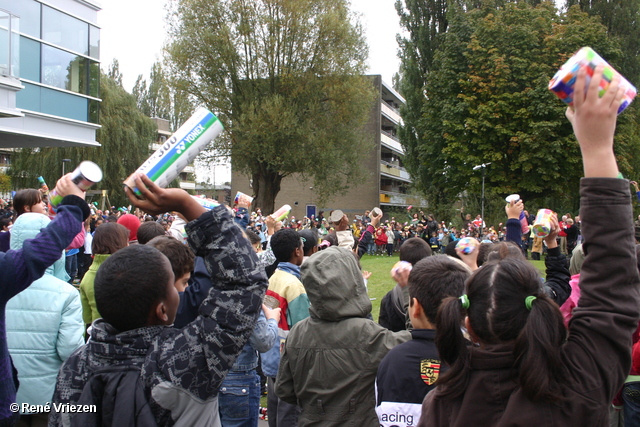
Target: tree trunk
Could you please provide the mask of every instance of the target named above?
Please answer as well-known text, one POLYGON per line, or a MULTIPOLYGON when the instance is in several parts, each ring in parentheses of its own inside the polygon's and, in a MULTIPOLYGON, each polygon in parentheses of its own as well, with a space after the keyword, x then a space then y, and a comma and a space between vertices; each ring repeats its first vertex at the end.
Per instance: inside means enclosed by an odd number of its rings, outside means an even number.
POLYGON ((275 199, 281 188, 282 177, 279 173, 271 171, 263 167, 252 173, 252 185, 255 196, 253 203, 253 210, 260 208, 263 215, 269 215, 275 211, 275 199))

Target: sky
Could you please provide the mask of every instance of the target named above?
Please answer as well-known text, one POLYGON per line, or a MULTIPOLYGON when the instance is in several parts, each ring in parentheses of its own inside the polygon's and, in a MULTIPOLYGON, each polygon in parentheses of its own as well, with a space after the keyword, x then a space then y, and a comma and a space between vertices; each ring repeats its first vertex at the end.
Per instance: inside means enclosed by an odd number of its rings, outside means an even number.
MULTIPOLYGON (((101 28, 101 65, 105 71, 115 58, 118 59, 125 89, 130 92, 137 78, 142 73, 146 79, 153 63, 162 56, 162 47, 166 37, 164 20, 165 14, 165 0, 101 0, 102 9, 98 14, 98 23, 101 28)), ((400 31, 398 17, 394 7, 395 0, 351 0, 352 10, 361 14, 360 20, 363 25, 369 46, 369 74, 381 74, 384 81, 390 84, 392 76, 398 69, 396 34, 400 31)))

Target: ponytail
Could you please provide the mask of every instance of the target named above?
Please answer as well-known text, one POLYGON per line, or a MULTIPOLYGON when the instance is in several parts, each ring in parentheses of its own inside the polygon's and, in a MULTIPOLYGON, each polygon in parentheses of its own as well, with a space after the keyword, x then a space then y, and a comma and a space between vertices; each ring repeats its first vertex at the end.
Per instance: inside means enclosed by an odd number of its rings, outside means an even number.
POLYGON ((462 333, 461 324, 464 314, 463 302, 460 298, 448 297, 443 300, 439 308, 436 318, 437 329, 435 342, 441 359, 450 367, 437 381, 436 384, 441 391, 437 394, 442 397, 456 398, 463 394, 468 384, 470 373, 470 355, 467 341, 462 333))
MULTIPOLYGON (((531 309, 524 327, 516 339, 514 350, 515 362, 516 367, 519 371, 519 381, 524 393, 531 401, 560 402, 564 400, 560 386, 565 376, 565 369, 561 356, 561 348, 566 338, 566 329, 564 325, 562 316, 557 306, 545 295, 539 295, 534 301, 530 302, 531 309)), ((524 300, 522 310, 526 310, 524 300)))

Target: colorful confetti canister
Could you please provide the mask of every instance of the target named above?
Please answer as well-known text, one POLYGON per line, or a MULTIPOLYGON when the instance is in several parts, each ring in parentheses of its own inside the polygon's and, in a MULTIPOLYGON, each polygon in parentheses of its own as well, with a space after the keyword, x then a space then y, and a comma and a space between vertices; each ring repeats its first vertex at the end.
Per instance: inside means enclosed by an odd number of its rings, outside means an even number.
POLYGON ((212 199, 204 198, 205 197, 192 196, 201 206, 208 210, 211 210, 216 207, 220 205, 221 204, 217 201, 212 199))
POLYGON ((561 67, 551 80, 548 87, 552 91, 564 102, 571 106, 573 105, 573 96, 575 83, 577 78, 578 70, 582 67, 586 67, 587 75, 586 83, 587 87, 597 65, 601 63, 605 65, 603 72, 603 78, 600 83, 599 92, 599 97, 602 97, 607 90, 612 80, 615 75, 620 75, 621 79, 621 85, 625 90, 624 96, 621 104, 618 110, 618 114, 622 112, 632 101, 637 94, 636 88, 626 79, 622 76, 590 47, 583 47, 561 67))
POLYGON ((460 250, 463 254, 470 254, 475 250, 478 245, 478 243, 477 239, 470 237, 465 237, 460 239, 456 245, 456 250, 460 250))
MULTIPOLYGON (((94 184, 101 181, 103 177, 103 173, 98 165, 90 161, 83 161, 71 174, 71 181, 83 191, 87 191, 94 184)), ((56 192, 56 188, 49 193, 49 204, 51 208, 50 211, 56 212, 55 210, 62 200, 64 198, 56 192)))
POLYGON ((393 276, 398 273, 402 271, 407 270, 411 271, 412 269, 412 265, 410 262, 404 261, 399 261, 392 267, 391 271, 391 275, 393 276))
POLYGON ((42 176, 39 176, 37 179, 39 183, 41 188, 45 191, 45 195, 49 193, 49 189, 46 183, 46 182, 42 176))
POLYGON ((378 207, 374 207, 371 211, 370 215, 376 218, 382 215, 382 212, 380 208, 378 207))
POLYGON ((553 211, 549 209, 540 209, 537 213, 535 221, 532 230, 535 236, 541 238, 547 237, 551 231, 551 216, 553 215, 553 211))
POLYGON ((174 133, 172 137, 162 144, 160 148, 129 177, 123 182, 138 196, 142 196, 134 182, 135 175, 141 173, 147 176, 160 187, 165 188, 176 178, 183 169, 191 163, 202 149, 221 133, 224 128, 219 119, 212 113, 206 109, 201 107, 174 133))
POLYGON ((286 216, 287 218, 291 210, 291 206, 287 204, 285 204, 275 212, 271 216, 277 221, 282 221, 286 216))
POLYGON ((241 202, 245 202, 250 205, 253 201, 253 197, 250 196, 242 192, 238 191, 235 197, 235 203, 238 204, 241 202))

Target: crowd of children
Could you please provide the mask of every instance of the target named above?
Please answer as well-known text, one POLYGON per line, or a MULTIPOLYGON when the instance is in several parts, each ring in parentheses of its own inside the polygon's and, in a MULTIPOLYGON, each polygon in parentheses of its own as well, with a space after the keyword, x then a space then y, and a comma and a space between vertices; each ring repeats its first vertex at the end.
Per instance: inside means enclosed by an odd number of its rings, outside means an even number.
POLYGON ((612 414, 631 427, 640 421, 640 347, 637 328, 640 317, 640 278, 628 181, 620 178, 612 146, 620 95, 616 77, 603 97, 596 96, 603 69, 598 67, 590 83, 581 70, 576 84, 575 107, 567 111, 582 152, 585 178, 581 181, 581 219, 551 217, 552 233, 532 245, 532 254, 547 249, 545 281, 526 259, 530 239, 522 225, 523 202, 512 201, 505 207, 506 223, 496 231, 463 212, 461 232, 419 212, 405 223, 367 211, 353 222, 341 211, 282 223, 241 201, 235 211, 222 205, 208 211, 181 189, 161 189, 143 174, 134 178, 142 198, 125 189, 135 211, 99 212, 83 200, 84 195, 66 175, 57 182, 57 190, 64 198, 51 222, 39 190, 23 190, 14 197, 12 218, 0 222, 0 302, 0 426, 95 426, 100 425, 257 426, 261 387, 266 383, 269 426, 527 426, 608 425, 612 414), (362 255, 391 255, 397 249, 403 262, 391 271, 396 284, 382 300, 379 323, 372 320, 367 281, 369 274, 360 268, 362 255), (476 237, 475 250, 465 251, 455 243, 466 235, 476 237))

